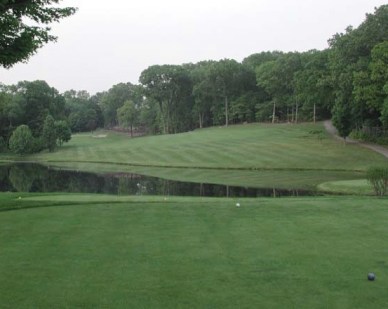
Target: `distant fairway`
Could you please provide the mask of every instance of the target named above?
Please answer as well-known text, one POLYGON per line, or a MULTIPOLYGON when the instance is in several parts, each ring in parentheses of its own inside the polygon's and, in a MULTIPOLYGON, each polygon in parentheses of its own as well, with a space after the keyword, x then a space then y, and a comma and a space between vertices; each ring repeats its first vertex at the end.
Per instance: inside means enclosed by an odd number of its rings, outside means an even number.
POLYGON ((18 210, 0 211, 0 303, 2 308, 307 308, 388 308, 388 270, 386 236, 388 232, 388 199, 339 197, 266 199, 240 199, 241 208, 235 208, 236 199, 139 197, 121 197, 98 195, 21 195, 1 193, 0 198, 0 209, 27 208, 18 210), (367 273, 376 272, 377 279, 374 283, 367 280, 367 273))
POLYGON ((28 159, 63 163, 82 162, 109 163, 137 165, 153 167, 175 167, 229 169, 255 169, 332 170, 365 171, 368 166, 386 163, 386 158, 370 150, 355 145, 345 144, 328 136, 324 130, 323 125, 319 124, 300 124, 296 125, 288 124, 256 124, 204 129, 181 134, 131 138, 127 135, 104 131, 93 134, 88 133, 74 135, 70 142, 54 153, 43 153, 32 156, 28 159))

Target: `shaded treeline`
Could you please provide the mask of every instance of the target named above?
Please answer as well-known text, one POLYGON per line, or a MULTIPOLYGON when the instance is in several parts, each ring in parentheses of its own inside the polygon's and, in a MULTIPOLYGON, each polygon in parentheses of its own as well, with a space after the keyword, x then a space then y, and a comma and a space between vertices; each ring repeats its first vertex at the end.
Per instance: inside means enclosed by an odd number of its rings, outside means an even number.
POLYGON ((342 136, 346 137, 351 131, 366 132, 373 128, 388 128, 388 5, 383 5, 367 16, 363 23, 357 28, 348 27, 344 33, 337 33, 329 41, 329 48, 321 51, 293 52, 267 51, 248 56, 241 63, 231 59, 175 65, 152 65, 141 73, 138 84, 120 83, 105 91, 91 96, 85 91, 70 90, 62 94, 43 81, 23 82, 9 86, 2 85, 0 93, 0 133, 4 148, 15 128, 23 124, 28 126, 35 137, 42 134, 44 120, 49 114, 56 120, 66 121, 73 132, 90 131, 99 127, 128 129, 132 133, 164 134, 175 133, 211 126, 261 121, 271 122, 284 121, 290 122, 309 121, 331 118, 342 136))

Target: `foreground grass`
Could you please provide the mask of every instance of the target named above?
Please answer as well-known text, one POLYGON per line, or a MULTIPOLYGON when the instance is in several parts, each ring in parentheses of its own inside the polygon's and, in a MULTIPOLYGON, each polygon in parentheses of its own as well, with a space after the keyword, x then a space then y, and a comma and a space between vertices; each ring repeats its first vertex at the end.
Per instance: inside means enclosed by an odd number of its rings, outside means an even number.
POLYGON ((388 267, 386 243, 388 212, 387 199, 335 197, 271 199, 240 199, 241 207, 236 209, 235 199, 139 197, 118 197, 94 195, 29 195, 0 194, 1 207, 12 211, 0 211, 0 241, 1 245, 0 264, 0 304, 4 308, 192 308, 387 308, 388 267), (375 282, 367 281, 366 276, 372 270, 378 275, 375 282))
POLYGON ((127 135, 110 132, 102 132, 94 134, 79 134, 74 136, 70 142, 54 153, 42 153, 32 156, 26 159, 50 162, 61 162, 74 163, 79 162, 128 164, 138 166, 231 169, 263 169, 322 170, 338 170, 365 171, 367 167, 376 164, 383 164, 387 161, 383 156, 356 145, 346 145, 339 141, 333 139, 326 134, 321 123, 317 124, 302 124, 298 125, 284 124, 273 125, 267 124, 238 125, 225 128, 209 128, 181 134, 145 137, 130 139, 127 135))

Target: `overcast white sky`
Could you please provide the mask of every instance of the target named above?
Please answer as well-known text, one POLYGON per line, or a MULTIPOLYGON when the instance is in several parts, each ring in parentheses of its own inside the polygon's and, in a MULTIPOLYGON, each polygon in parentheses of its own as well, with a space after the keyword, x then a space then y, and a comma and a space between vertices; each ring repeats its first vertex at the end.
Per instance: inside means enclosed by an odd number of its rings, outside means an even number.
POLYGON ((49 44, 44 47, 25 64, 18 64, 7 70, 0 68, 0 82, 7 84, 14 84, 22 80, 44 80, 61 92, 71 89, 88 91, 92 94, 109 89, 112 85, 122 82, 138 83, 139 74, 150 65, 159 64, 179 64, 204 60, 230 58, 240 61, 251 54, 267 50, 300 51, 326 48, 328 39, 337 32, 343 32, 348 25, 358 26, 365 18, 365 13, 374 13, 374 8, 387 3, 382 0, 231 0, 109 0, 63 0, 62 5, 79 7, 79 11, 73 16, 53 25, 53 34, 58 35, 58 42, 49 44))

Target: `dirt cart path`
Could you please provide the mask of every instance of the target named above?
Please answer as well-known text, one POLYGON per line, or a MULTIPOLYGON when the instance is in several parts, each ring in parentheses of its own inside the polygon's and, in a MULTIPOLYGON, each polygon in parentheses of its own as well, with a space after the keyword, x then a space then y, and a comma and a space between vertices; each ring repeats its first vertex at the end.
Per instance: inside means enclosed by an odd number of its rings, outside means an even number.
MULTIPOLYGON (((349 138, 347 138, 346 140, 348 144, 349 143, 359 144, 359 145, 370 149, 381 154, 387 158, 388 158, 388 148, 384 147, 380 145, 370 143, 362 142, 357 141, 349 138)), ((336 128, 332 124, 331 120, 327 120, 325 121, 324 122, 324 126, 328 133, 330 134, 337 139, 342 140, 344 140, 339 136, 338 136, 336 128)))

